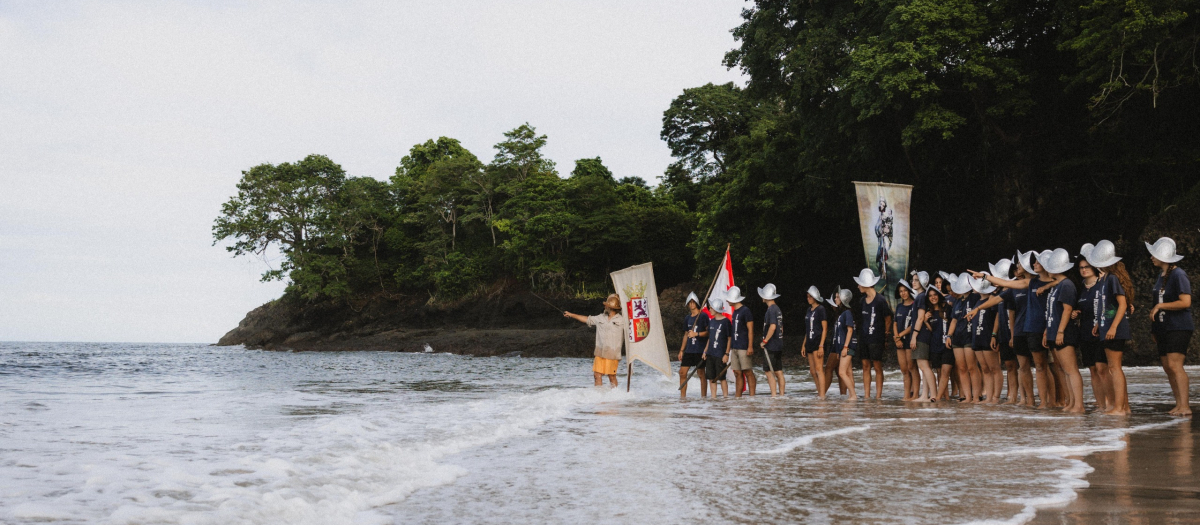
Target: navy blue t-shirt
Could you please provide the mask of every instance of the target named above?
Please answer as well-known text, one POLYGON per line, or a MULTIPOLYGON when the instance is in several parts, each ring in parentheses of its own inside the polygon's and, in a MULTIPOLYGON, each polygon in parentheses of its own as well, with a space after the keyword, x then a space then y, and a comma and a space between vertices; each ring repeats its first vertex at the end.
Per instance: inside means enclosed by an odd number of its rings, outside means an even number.
POLYGON ((892 310, 885 299, 880 294, 876 294, 873 301, 869 301, 864 297, 861 301, 861 320, 864 325, 862 329, 865 333, 858 339, 865 344, 885 344, 886 318, 892 316, 892 310))
MULTIPOLYGON (((1118 277, 1112 274, 1107 274, 1102 282, 1098 310, 1103 315, 1098 315, 1099 337, 1103 340, 1115 320, 1119 305, 1117 300, 1117 296, 1126 296, 1128 306, 1128 297, 1118 277)), ((1129 322, 1129 313, 1127 310, 1116 329, 1115 340, 1131 340, 1131 330, 1129 322)))
POLYGON ((1027 311, 1029 304, 1027 297, 1030 292, 1030 289, 1011 289, 1005 291, 1011 299, 1010 309, 1014 310, 1013 326, 1014 336, 1022 336, 1029 335, 1025 327, 1027 311))
POLYGON ((1045 335, 1048 343, 1055 340, 1061 323, 1069 321, 1063 319, 1064 304, 1074 306, 1077 300, 1076 287, 1070 279, 1065 279, 1045 294, 1047 305, 1045 322, 1046 326, 1045 335))
POLYGON ((956 321, 954 324, 954 332, 950 334, 953 344, 957 347, 968 344, 970 341, 967 336, 968 332, 968 321, 966 317, 967 312, 973 308, 972 301, 973 294, 969 296, 955 301, 951 313, 951 321, 956 321))
POLYGON ((1002 345, 1007 344, 1013 335, 1008 322, 1010 318, 1009 310, 1016 310, 1015 292, 1011 289, 1006 289, 1000 293, 1001 302, 998 314, 1000 324, 998 337, 1002 345))
MULTIPOLYGON (((853 314, 848 310, 841 312, 834 326, 833 351, 839 352, 846 347, 846 338, 848 329, 855 328, 855 323, 853 314)), ((857 345, 855 344, 858 339, 857 337, 852 337, 849 346, 850 350, 857 350, 857 345)))
POLYGON ((731 349, 738 350, 744 350, 748 349, 750 344, 749 337, 749 328, 753 320, 753 315, 749 308, 743 305, 733 312, 732 323, 733 328, 732 333, 731 349))
POLYGON ((929 345, 931 353, 941 353, 946 349, 944 338, 948 322, 945 316, 945 311, 931 310, 929 319, 922 328, 917 337, 919 343, 924 343, 929 345))
MULTIPOLYGON (((705 332, 709 324, 709 319, 707 315, 701 312, 697 315, 686 315, 684 322, 684 331, 694 331, 698 333, 705 332)), ((689 354, 694 354, 703 353, 704 348, 708 341, 708 337, 693 337, 688 339, 685 348, 684 353, 689 354)))
MULTIPOLYGON (((990 350, 993 330, 998 314, 999 304, 979 311, 972 319, 970 323, 972 343, 972 348, 977 349, 985 349, 990 350)), ((986 300, 980 296, 976 296, 972 309, 982 304, 986 300)))
POLYGON ((722 358, 725 354, 726 346, 731 334, 731 324, 729 320, 722 315, 718 315, 709 322, 708 330, 709 334, 709 344, 706 352, 708 357, 722 358))
POLYGON ((821 339, 823 335, 822 322, 827 320, 825 307, 817 305, 809 308, 806 319, 805 349, 808 351, 817 351, 820 347, 821 339))
POLYGON ((1047 310, 1046 309, 1046 297, 1049 293, 1038 295, 1035 290, 1048 283, 1044 282, 1037 278, 1033 278, 1030 282, 1026 297, 1026 308, 1024 318, 1024 333, 1028 335, 1043 335, 1046 331, 1047 310))
POLYGON ((772 334, 770 339, 766 342, 766 349, 773 352, 783 351, 783 317, 780 308, 776 305, 771 305, 766 312, 764 323, 763 336, 765 337, 768 331, 768 326, 775 325, 775 330, 772 334))
MULTIPOLYGON (((918 310, 915 302, 909 306, 902 303, 897 305, 895 319, 896 325, 894 329, 896 335, 914 326, 918 310)), ((900 339, 900 349, 908 349, 911 341, 911 333, 900 339)))
MULTIPOLYGON (((1153 289, 1153 299, 1155 304, 1159 304, 1177 301, 1180 295, 1191 295, 1190 282, 1185 272, 1176 266, 1165 278, 1160 274, 1153 289)), ((1160 310, 1153 321, 1153 330, 1160 332, 1183 330, 1194 330, 1194 323, 1190 309, 1171 311, 1160 310)))
POLYGON ((1079 335, 1081 341, 1096 341, 1099 337, 1092 334, 1094 328, 1098 327, 1098 321, 1095 314, 1100 310, 1099 305, 1101 298, 1102 285, 1099 281, 1090 287, 1085 287, 1084 291, 1079 295, 1074 308, 1079 312, 1077 320, 1079 327, 1079 335))

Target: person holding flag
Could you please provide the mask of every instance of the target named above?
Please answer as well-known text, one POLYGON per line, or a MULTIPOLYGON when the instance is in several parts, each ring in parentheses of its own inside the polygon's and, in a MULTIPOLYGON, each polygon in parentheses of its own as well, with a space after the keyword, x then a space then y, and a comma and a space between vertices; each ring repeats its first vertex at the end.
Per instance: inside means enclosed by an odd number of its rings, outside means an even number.
POLYGON ((704 368, 703 354, 708 342, 708 334, 709 316, 700 310, 699 300, 694 293, 690 293, 685 303, 690 313, 684 318, 684 333, 678 357, 681 363, 679 371, 680 381, 680 398, 686 398, 687 388, 687 380, 690 368, 697 367, 697 375, 700 381, 700 388, 701 398, 706 397, 708 388, 704 368))

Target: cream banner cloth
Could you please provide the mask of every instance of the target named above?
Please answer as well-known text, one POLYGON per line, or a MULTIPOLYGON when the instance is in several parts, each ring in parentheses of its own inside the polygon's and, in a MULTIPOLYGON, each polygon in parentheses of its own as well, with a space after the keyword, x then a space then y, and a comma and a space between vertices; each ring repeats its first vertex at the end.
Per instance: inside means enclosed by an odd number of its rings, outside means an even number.
POLYGON ((639 360, 661 372, 667 377, 671 377, 671 366, 662 323, 653 271, 651 262, 610 273, 614 286, 625 308, 625 314, 629 324, 626 344, 627 366, 631 365, 634 359, 639 360))

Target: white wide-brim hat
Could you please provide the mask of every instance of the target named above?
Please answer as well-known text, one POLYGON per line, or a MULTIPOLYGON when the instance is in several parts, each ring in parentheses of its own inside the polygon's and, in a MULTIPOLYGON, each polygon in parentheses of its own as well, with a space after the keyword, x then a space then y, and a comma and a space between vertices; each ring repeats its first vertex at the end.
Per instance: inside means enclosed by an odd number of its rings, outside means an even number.
POLYGON ((1086 259, 1095 247, 1092 243, 1085 243, 1080 249, 1080 256, 1086 259))
POLYGON ((899 286, 905 288, 909 290, 911 294, 915 296, 917 292, 915 290, 906 280, 900 280, 899 282, 899 286))
POLYGON ((970 278, 969 281, 972 289, 976 292, 982 294, 990 294, 995 292, 997 288, 991 282, 986 279, 980 279, 970 278))
POLYGON ((1047 261, 1049 257, 1053 254, 1053 250, 1046 250, 1036 253, 1034 256, 1035 261, 1048 271, 1047 266, 1047 261))
POLYGON ((693 292, 690 292, 685 301, 685 307, 689 303, 694 301, 699 308, 701 305, 700 301, 697 295, 693 292))
POLYGON ((990 274, 996 277, 1007 280, 1011 279, 1010 273, 1013 262, 1009 259, 1003 259, 995 263, 988 263, 990 274))
POLYGON ((1154 258, 1166 263, 1174 263, 1183 259, 1184 257, 1176 253, 1176 244, 1174 240, 1168 237, 1162 237, 1156 241, 1153 245, 1146 243, 1146 247, 1150 253, 1154 258))
POLYGON ((710 297, 709 302, 708 300, 710 310, 713 315, 721 314, 725 309, 726 304, 724 300, 719 297, 710 297))
POLYGON ((1031 257, 1034 251, 1022 252, 1018 250, 1017 253, 1016 260, 1023 270, 1030 275, 1036 275, 1031 261, 1031 257))
POLYGON ((811 285, 807 292, 809 296, 813 297, 818 303, 824 301, 817 287, 811 285))
POLYGON ((939 275, 943 280, 946 285, 952 283, 955 278, 953 274, 943 271, 938 271, 939 275))
POLYGON ((767 283, 764 287, 757 288, 757 292, 760 297, 765 300, 774 300, 780 296, 777 292, 775 285, 771 283, 767 283))
POLYGON ((736 286, 733 286, 728 289, 726 293, 726 300, 730 303, 741 303, 745 298, 742 294, 740 288, 736 286))
POLYGON ((839 285, 832 294, 826 298, 826 302, 832 306, 836 308, 837 305, 835 301, 835 298, 841 290, 839 285))
POLYGON ((868 287, 873 287, 880 279, 880 277, 875 275, 869 268, 864 268, 857 277, 852 278, 859 286, 868 287))
POLYGON ((1066 249, 1059 248, 1047 253, 1043 252, 1043 256, 1039 258, 1039 262, 1048 273, 1055 274, 1062 274, 1069 270, 1074 266, 1069 253, 1066 249))
POLYGON ((838 292, 838 298, 845 306, 849 307, 851 302, 853 298, 853 292, 848 289, 843 289, 838 292))
POLYGON ((972 289, 970 281, 970 276, 964 273, 956 277, 951 275, 951 290, 955 293, 960 295, 969 293, 972 289))
POLYGON ((928 272, 924 271, 918 271, 913 273, 914 278, 915 276, 914 282, 918 283, 922 288, 926 288, 929 286, 930 278, 928 272))
POLYGON ((1123 259, 1115 255, 1115 245, 1110 241, 1106 240, 1102 240, 1091 250, 1087 253, 1083 254, 1088 263, 1097 268, 1106 268, 1112 266, 1123 259))

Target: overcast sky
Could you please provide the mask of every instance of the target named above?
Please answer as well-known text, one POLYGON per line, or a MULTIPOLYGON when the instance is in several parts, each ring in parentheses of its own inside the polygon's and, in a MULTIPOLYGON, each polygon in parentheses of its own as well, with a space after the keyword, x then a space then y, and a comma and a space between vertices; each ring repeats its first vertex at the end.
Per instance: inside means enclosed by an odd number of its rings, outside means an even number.
POLYGON ((313 152, 328 155, 354 176, 388 177, 411 145, 440 136, 455 137, 486 162, 503 133, 527 121, 549 136, 547 154, 567 173, 577 158, 600 156, 617 177, 640 176, 653 184, 671 160, 659 135, 662 112, 682 88, 741 79, 720 64, 724 53, 735 45, 729 31, 740 22, 741 0, 325 2, 3 2, 0 9, 0 340, 163 342, 214 342, 252 309, 282 294, 283 284, 257 281, 270 261, 233 258, 212 243, 211 226, 221 204, 231 196, 241 171, 257 164, 296 161, 313 152))

